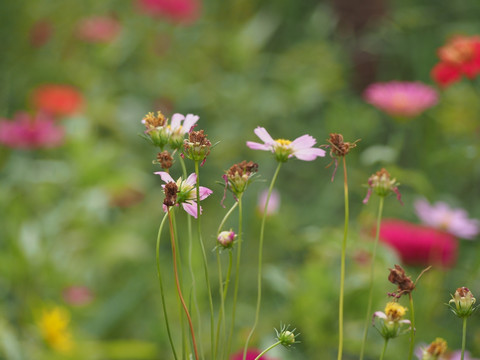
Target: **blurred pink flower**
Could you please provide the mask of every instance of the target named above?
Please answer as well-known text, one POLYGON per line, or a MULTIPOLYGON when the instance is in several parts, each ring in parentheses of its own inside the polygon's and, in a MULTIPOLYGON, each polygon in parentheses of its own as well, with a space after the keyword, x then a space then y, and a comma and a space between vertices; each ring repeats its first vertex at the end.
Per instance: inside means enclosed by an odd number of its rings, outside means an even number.
POLYGON ((56 125, 53 118, 45 114, 39 113, 35 116, 31 116, 25 112, 19 112, 14 116, 13 120, 0 119, 0 143, 8 147, 25 149, 48 148, 57 147, 63 143, 64 135, 64 129, 56 125))
POLYGON ((316 141, 311 135, 304 135, 292 141, 283 139, 274 140, 264 127, 257 127, 253 132, 265 143, 263 144, 255 142, 247 141, 247 145, 250 149, 257 150, 270 151, 275 154, 278 161, 285 162, 290 158, 295 156, 297 159, 305 161, 311 161, 317 159, 315 158, 325 156, 325 150, 319 148, 313 147, 316 143, 316 141))
POLYGON ((199 0, 137 0, 137 5, 141 12, 145 13, 154 17, 161 17, 174 21, 172 22, 188 24, 192 23, 200 16, 200 4, 199 0))
POLYGON ((385 83, 375 83, 368 86, 364 93, 364 97, 366 102, 371 104, 390 115, 395 117, 412 118, 417 116, 437 103, 438 99, 437 92, 431 87, 420 82, 406 82, 392 81, 385 83))
MULTIPOLYGON (((246 360, 255 360, 258 355, 262 352, 256 349, 249 349, 247 352, 246 356, 246 360)), ((242 360, 243 358, 243 350, 232 355, 230 359, 233 360, 242 360)), ((260 360, 274 360, 271 358, 269 358, 265 355, 264 354, 261 358, 260 356, 260 360)))
POLYGON ((64 299, 68 304, 76 306, 81 306, 86 305, 93 300, 93 295, 89 288, 85 286, 71 286, 64 289, 62 294, 64 299))
POLYGON ((432 205, 425 199, 418 199, 414 204, 416 212, 421 221, 427 225, 449 233, 455 236, 466 239, 472 239, 476 237, 480 231, 480 221, 475 219, 469 219, 468 214, 465 210, 458 208, 450 208, 445 202, 437 202, 432 205))
POLYGON ((107 43, 112 41, 116 38, 119 33, 121 29, 121 25, 115 18, 106 16, 92 16, 80 20, 77 24, 76 29, 76 36, 80 39, 87 42, 96 43, 107 43))
POLYGON ((33 105, 38 109, 54 116, 66 116, 71 115, 79 111, 83 104, 83 97, 79 91, 75 88, 73 86, 57 84, 47 84, 38 87, 34 90, 32 98, 33 105))
POLYGON ((434 264, 446 267, 450 267, 456 264, 458 243, 457 239, 452 235, 442 231, 439 231, 431 227, 422 226, 399 220, 389 219, 382 222, 380 230, 380 238, 382 242, 392 247, 397 253, 404 264, 411 265, 425 266, 434 264))
MULTIPOLYGON (((447 358, 449 360, 461 360, 461 350, 457 350, 448 355, 447 358)), ((471 357, 470 353, 467 351, 465 351, 464 356, 464 360, 480 360, 480 359, 475 358, 471 357)))
MULTIPOLYGON (((280 201, 280 196, 279 192, 275 189, 273 189, 270 197, 267 209, 267 216, 273 215, 274 214, 278 212, 280 205, 281 199, 280 201)), ((265 189, 259 194, 257 206, 258 210, 262 216, 263 214, 268 194, 268 189, 265 189)))
MULTIPOLYGON (((441 356, 438 360, 461 360, 461 350, 455 350, 457 351, 450 352, 441 356)), ((423 359, 423 355, 424 349, 428 347, 429 346, 425 343, 420 343, 415 349, 415 354, 418 359, 418 360, 422 360, 423 359)), ((467 351, 465 351, 464 356, 464 360, 480 360, 480 359, 475 358, 471 357, 470 353, 467 351)))

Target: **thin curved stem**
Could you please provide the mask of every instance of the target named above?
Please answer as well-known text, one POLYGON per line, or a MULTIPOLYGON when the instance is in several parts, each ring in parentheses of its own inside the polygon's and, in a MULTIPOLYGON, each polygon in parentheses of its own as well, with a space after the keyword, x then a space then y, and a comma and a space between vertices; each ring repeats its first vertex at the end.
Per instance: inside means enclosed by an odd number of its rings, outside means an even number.
POLYGON ((157 273, 159 281, 162 303, 162 308, 165 319, 166 328, 169 341, 173 354, 175 360, 178 360, 177 355, 173 341, 170 329, 168 318, 168 313, 166 308, 165 297, 163 286, 163 284, 160 267, 160 244, 161 234, 168 214, 166 213, 163 218, 159 227, 157 236, 156 247, 156 259, 157 273))
POLYGON ((262 295, 262 258, 263 252, 264 232, 268 206, 271 194, 276 180, 282 164, 282 162, 279 162, 275 172, 272 179, 268 192, 267 198, 265 204, 264 211, 262 219, 260 232, 258 261, 257 288, 257 300, 254 324, 247 338, 245 346, 243 356, 243 360, 245 360, 250 340, 255 330, 258 323, 261 303, 262 295))
POLYGON ((273 344, 260 353, 255 359, 255 360, 259 360, 263 355, 275 347, 281 344, 281 341, 277 341, 277 342, 273 344))
POLYGON ((195 357, 196 360, 199 360, 198 352, 195 337, 193 326, 189 312, 184 300, 180 286, 176 257, 176 252, 174 231, 173 227, 172 218, 170 214, 170 207, 167 211, 169 220, 172 251, 174 270, 175 280, 178 294, 181 302, 189 324, 192 340, 195 357))
POLYGON ((461 360, 464 360, 464 355, 466 343, 467 324, 467 316, 463 317, 463 326, 462 343, 461 356, 461 360))
POLYGON ((415 326, 415 318, 414 309, 413 298, 411 293, 409 293, 410 312, 411 314, 411 334, 409 352, 408 360, 411 360, 413 356, 414 349, 414 345, 415 331, 416 331, 415 326))
POLYGON ((382 352, 379 360, 383 360, 384 356, 386 352, 387 347, 389 339, 387 338, 386 337, 384 344, 382 352))
POLYGON ((346 165, 345 156, 343 157, 344 179, 344 187, 345 209, 345 216, 344 235, 342 243, 341 263, 340 286, 339 309, 339 334, 338 355, 337 359, 339 360, 342 359, 343 345, 343 318, 344 296, 345 270, 346 247, 348 230, 349 214, 348 192, 347 171, 346 165))
POLYGON ((213 302, 211 289, 208 269, 206 252, 201 233, 201 223, 200 219, 201 217, 199 181, 199 162, 195 161, 196 187, 197 216, 197 228, 198 238, 202 253, 205 279, 207 287, 207 291, 208 295, 210 312, 210 322, 211 344, 211 348, 214 352, 215 344, 214 318, 213 302))
POLYGON ((376 232, 373 249, 371 263, 370 268, 369 291, 369 295, 365 322, 364 329, 362 345, 361 344, 360 360, 363 360, 368 331, 371 320, 371 312, 373 297, 373 293, 374 275, 376 254, 379 237, 380 231, 381 221, 383 210, 384 200, 384 196, 380 196, 378 212, 377 217, 376 232))

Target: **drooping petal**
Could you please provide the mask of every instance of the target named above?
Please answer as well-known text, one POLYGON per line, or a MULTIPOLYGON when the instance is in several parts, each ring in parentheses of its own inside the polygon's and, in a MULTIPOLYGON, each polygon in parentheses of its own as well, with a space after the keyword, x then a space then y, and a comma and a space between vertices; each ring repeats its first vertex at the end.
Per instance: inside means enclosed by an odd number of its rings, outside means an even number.
POLYGON ((185 180, 185 184, 186 184, 190 186, 194 186, 196 183, 196 178, 197 178, 195 173, 191 173, 187 179, 185 180))
MULTIPOLYGON (((182 206, 187 213, 195 218, 197 218, 197 203, 193 201, 189 201, 191 202, 186 202, 182 203, 182 206)), ((200 213, 202 213, 202 209, 200 206, 200 213)))
POLYGON ((291 144, 292 147, 294 151, 313 147, 316 143, 316 142, 315 138, 307 134, 302 136, 295 139, 291 144))
POLYGON ((270 135, 265 128, 261 127, 257 127, 254 131, 255 134, 266 144, 273 144, 274 142, 273 138, 270 135))
POLYGON ((183 129, 184 133, 188 133, 191 129, 193 125, 194 126, 199 119, 199 116, 191 114, 187 114, 187 115, 183 124, 183 129))
POLYGON ((305 148, 307 149, 302 149, 294 152, 293 155, 299 159, 299 160, 308 161, 312 161, 316 159, 316 157, 321 157, 325 156, 325 150, 318 148, 305 148))
POLYGON ((182 121, 185 119, 184 115, 178 113, 174 113, 171 119, 171 129, 173 130, 178 129, 181 125, 182 121))
POLYGON ((199 190, 200 200, 203 200, 212 194, 214 192, 211 189, 201 186, 200 185, 199 190))
POLYGON ((273 149, 271 145, 262 144, 254 142, 248 141, 247 140, 246 144, 250 149, 257 150, 269 151, 273 149))
POLYGON ((160 175, 161 178, 165 183, 174 182, 176 181, 171 177, 169 173, 161 171, 162 172, 154 172, 154 174, 159 175, 160 175))

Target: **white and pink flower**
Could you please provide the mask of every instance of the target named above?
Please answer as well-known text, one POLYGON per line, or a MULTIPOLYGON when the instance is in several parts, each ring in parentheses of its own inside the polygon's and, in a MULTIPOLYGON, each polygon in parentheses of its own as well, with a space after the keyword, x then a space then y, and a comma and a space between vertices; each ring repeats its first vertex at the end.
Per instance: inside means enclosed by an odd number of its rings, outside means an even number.
MULTIPOLYGON (((194 173, 190 174, 186 180, 183 180, 181 176, 176 182, 167 172, 156 172, 153 174, 159 175, 164 182, 167 183, 173 182, 176 183, 178 189, 177 198, 177 205, 181 204, 183 208, 187 213, 196 218, 198 217, 197 209, 197 205, 196 180, 196 174, 194 173)), ((213 193, 213 191, 205 187, 201 186, 199 188, 199 199, 203 200, 213 193)), ((200 206, 200 214, 202 213, 202 209, 200 206)), ((163 189, 166 185, 162 185, 163 189)), ((165 205, 164 207, 165 211, 166 209, 165 205)))
POLYGON ((255 142, 247 141, 247 145, 250 149, 257 150, 270 151, 275 154, 278 161, 285 162, 291 157, 295 157, 300 160, 307 161, 315 160, 316 158, 325 156, 325 150, 313 147, 316 143, 316 139, 309 135, 304 135, 292 141, 283 139, 274 140, 264 127, 257 127, 254 131, 257 136, 264 142, 263 144, 255 142))

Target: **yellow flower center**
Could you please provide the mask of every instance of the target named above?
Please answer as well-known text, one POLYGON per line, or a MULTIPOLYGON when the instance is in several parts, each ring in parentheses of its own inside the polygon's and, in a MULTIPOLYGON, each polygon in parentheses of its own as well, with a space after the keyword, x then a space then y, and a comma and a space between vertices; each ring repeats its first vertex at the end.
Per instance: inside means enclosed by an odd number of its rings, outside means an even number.
POLYGON ((279 139, 275 140, 276 143, 283 147, 288 147, 292 142, 292 141, 284 139, 279 139))
POLYGON ((405 314, 406 310, 407 309, 395 302, 390 302, 386 305, 385 309, 385 313, 390 321, 399 321, 405 314))

